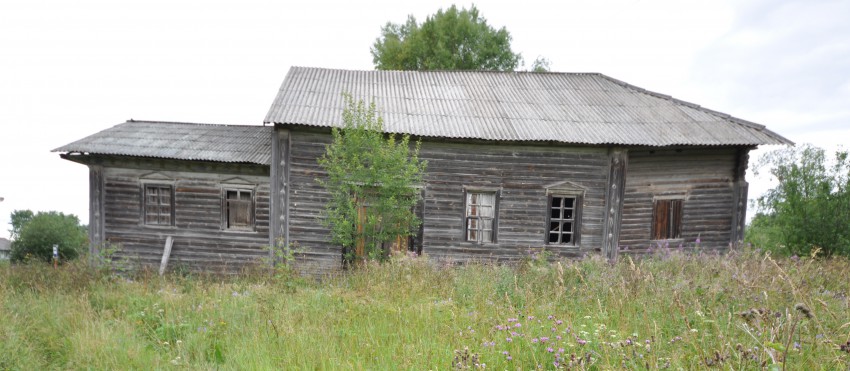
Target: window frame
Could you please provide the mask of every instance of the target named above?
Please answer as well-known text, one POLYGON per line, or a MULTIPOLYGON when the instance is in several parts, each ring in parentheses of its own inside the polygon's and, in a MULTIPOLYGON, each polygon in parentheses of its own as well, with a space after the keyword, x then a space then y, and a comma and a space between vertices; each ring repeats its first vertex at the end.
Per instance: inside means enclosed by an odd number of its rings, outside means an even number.
MULTIPOLYGON (((175 203, 175 188, 173 184, 160 182, 140 182, 140 224, 145 227, 162 228, 173 228, 175 225, 175 203), (155 205, 148 202, 148 188, 155 188, 159 190, 167 189, 169 196, 169 211, 168 215, 169 221, 168 223, 149 223, 147 217, 150 206, 161 207, 165 205, 161 203, 161 195, 157 195, 158 202, 155 205)), ((160 211, 156 213, 158 219, 164 215, 160 211)))
MULTIPOLYGON (((581 242, 581 230, 582 194, 577 192, 556 192, 548 192, 547 197, 546 220, 544 232, 544 244, 556 246, 579 246, 581 242), (573 198, 573 214, 571 219, 566 219, 560 218, 555 222, 563 223, 566 221, 571 221, 571 230, 572 242, 551 242, 549 237, 552 233, 551 227, 552 219, 553 201, 556 197, 561 199, 568 198, 573 198)), ((559 241, 562 237, 562 233, 558 233, 558 237, 559 241)), ((563 206, 559 210, 564 211, 563 206)), ((562 223, 559 228, 563 226, 562 223)))
POLYGON ((497 188, 475 187, 464 187, 462 194, 463 200, 462 237, 462 241, 481 245, 498 243, 499 205, 500 201, 501 189, 497 188), (468 215, 469 209, 469 195, 474 193, 477 194, 491 194, 495 197, 492 205, 493 213, 491 228, 491 236, 490 241, 484 241, 482 237, 483 223, 480 223, 481 217, 468 215), (475 218, 479 220, 478 224, 480 227, 475 231, 479 232, 478 237, 473 240, 469 240, 469 222, 470 218, 475 218))
POLYGON ((256 231, 256 191, 255 187, 232 186, 223 186, 221 196, 221 229, 225 231, 256 231), (232 200, 241 203, 245 201, 240 199, 238 196, 245 192, 250 193, 250 198, 247 202, 248 208, 248 215, 249 221, 247 226, 230 226, 229 213, 231 205, 230 199, 228 199, 228 194, 231 192, 237 192, 237 198, 232 200))
POLYGON ((684 219, 684 209, 686 198, 685 196, 655 196, 652 201, 652 214, 650 222, 650 241, 673 241, 682 239, 682 227, 684 219), (665 225, 663 231, 658 230, 660 213, 659 205, 667 203, 666 210, 665 225), (678 208, 674 206, 678 204, 678 208))

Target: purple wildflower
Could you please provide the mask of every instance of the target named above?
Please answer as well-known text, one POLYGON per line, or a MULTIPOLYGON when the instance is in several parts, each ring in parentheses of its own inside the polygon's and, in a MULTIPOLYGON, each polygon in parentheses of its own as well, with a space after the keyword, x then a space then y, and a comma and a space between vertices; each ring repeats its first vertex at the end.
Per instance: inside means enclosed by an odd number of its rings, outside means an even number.
POLYGON ((535 318, 534 316, 530 315, 526 318, 529 320, 534 320, 535 318))
POLYGON ((558 353, 564 353, 565 351, 565 349, 563 348, 559 348, 558 351, 558 353))
POLYGON ((578 344, 581 345, 585 345, 587 343, 586 340, 584 340, 580 338, 578 338, 577 341, 578 344))
POLYGON ((539 342, 538 338, 534 338, 532 339, 531 340, 532 343, 537 343, 539 342))
POLYGON ((507 337, 506 340, 506 342, 512 342, 512 338, 511 337, 507 337))
POLYGON ((554 349, 550 347, 547 347, 546 351, 550 353, 554 352, 554 349))
POLYGON ((550 340, 549 339, 548 337, 547 337, 540 337, 540 342, 544 343, 550 340))
POLYGON ((508 355, 506 358, 506 360, 511 361, 513 359, 512 356, 508 355))
POLYGON ((556 340, 560 340, 563 338, 559 335, 556 335, 556 340))
POLYGON ((514 326, 516 328, 518 328, 522 326, 521 323, 517 322, 514 326))
POLYGON ((564 323, 563 322, 562 320, 557 320, 556 323, 556 325, 560 325, 564 323))
POLYGON ((548 314, 547 319, 551 320, 555 317, 553 315, 549 315, 548 314))
POLYGON ((508 318, 507 320, 509 323, 514 322, 518 321, 517 320, 516 318, 508 318))

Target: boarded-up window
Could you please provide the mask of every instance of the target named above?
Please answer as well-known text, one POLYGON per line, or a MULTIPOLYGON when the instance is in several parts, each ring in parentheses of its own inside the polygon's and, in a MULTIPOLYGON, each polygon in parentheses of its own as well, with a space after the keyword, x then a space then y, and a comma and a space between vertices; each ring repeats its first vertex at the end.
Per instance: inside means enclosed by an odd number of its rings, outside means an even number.
POLYGON ((556 195, 549 196, 547 241, 548 244, 575 244, 578 240, 578 227, 577 223, 578 219, 579 209, 578 197, 574 196, 556 195))
POLYGON ((481 243, 492 243, 495 239, 494 221, 496 213, 496 192, 478 192, 470 191, 466 193, 466 213, 465 222, 466 240, 481 243))
POLYGON ((248 190, 225 190, 224 219, 225 229, 252 229, 254 224, 253 205, 252 191, 248 190))
POLYGON ((144 224, 149 225, 162 225, 169 226, 173 225, 173 195, 171 186, 163 185, 144 185, 144 203, 143 216, 144 224))
POLYGON ((659 199, 654 201, 653 214, 652 235, 652 239, 656 240, 673 239, 681 238, 682 209, 683 199, 659 199))

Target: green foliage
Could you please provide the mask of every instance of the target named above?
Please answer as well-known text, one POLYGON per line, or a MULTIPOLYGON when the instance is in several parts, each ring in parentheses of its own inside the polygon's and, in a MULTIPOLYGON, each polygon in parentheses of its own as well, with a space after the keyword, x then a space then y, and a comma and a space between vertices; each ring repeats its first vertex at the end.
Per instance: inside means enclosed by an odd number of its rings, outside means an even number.
POLYGON ((399 138, 392 134, 385 135, 383 131, 383 120, 376 112, 374 103, 366 106, 363 101, 355 101, 351 96, 345 95, 347 107, 343 112, 343 127, 332 130, 333 143, 327 146, 326 152, 318 161, 327 174, 327 178, 318 180, 328 191, 331 197, 327 205, 324 225, 330 228, 331 242, 342 246, 347 259, 353 259, 357 253, 374 258, 385 258, 384 244, 399 238, 404 238, 413 235, 420 223, 413 210, 419 198, 417 186, 421 184, 426 162, 419 159, 419 143, 411 145, 409 135, 404 135, 399 138), (363 245, 364 251, 355 251, 358 244, 363 245))
POLYGON ((757 200, 759 213, 751 224, 747 233, 747 241, 769 249, 788 254, 808 255, 816 250, 827 256, 835 254, 850 256, 850 164, 847 151, 838 151, 833 158, 827 158, 825 150, 810 146, 782 149, 767 154, 760 160, 756 170, 768 167, 770 173, 779 183, 757 200))
POLYGON ((10 224, 13 229, 9 230, 11 239, 14 240, 18 238, 23 227, 25 225, 33 218, 34 214, 31 210, 16 210, 11 213, 10 218, 10 224))
POLYGON ((469 10, 453 5, 445 10, 441 9, 420 25, 411 14, 404 24, 387 23, 381 30, 381 37, 376 40, 371 50, 376 70, 481 70, 510 71, 516 68, 522 60, 521 55, 512 51, 510 45, 511 37, 508 31, 503 27, 497 30, 487 24, 487 20, 480 16, 477 8, 473 5, 469 10))
POLYGON ((477 263, 449 268, 420 258, 402 257, 320 281, 308 281, 296 291, 280 290, 283 283, 264 274, 250 277, 186 278, 172 275, 117 278, 78 261, 54 269, 42 264, 0 266, 0 369, 225 369, 370 369, 449 369, 457 350, 469 350, 455 362, 484 363, 487 369, 668 369, 672 370, 845 369, 850 362, 847 297, 850 292, 850 261, 844 257, 790 259, 737 250, 723 256, 672 254, 634 261, 625 256, 613 265, 600 257, 580 261, 534 262, 520 267, 477 263))
MULTIPOLYGON (((88 241, 85 229, 80 225, 79 219, 74 215, 51 211, 49 212, 39 212, 34 215, 22 225, 18 227, 13 224, 13 228, 19 228, 18 233, 11 247, 11 261, 18 262, 31 258, 48 262, 52 261, 52 248, 54 244, 59 245, 59 257, 61 261, 65 261, 75 259, 83 252, 88 241)), ((12 213, 13 223, 17 223, 14 218, 18 216, 20 220, 26 220, 21 215, 26 216, 26 212, 16 211, 12 213)))
POLYGON ((531 68, 531 72, 551 72, 551 63, 546 57, 538 56, 533 62, 531 68))

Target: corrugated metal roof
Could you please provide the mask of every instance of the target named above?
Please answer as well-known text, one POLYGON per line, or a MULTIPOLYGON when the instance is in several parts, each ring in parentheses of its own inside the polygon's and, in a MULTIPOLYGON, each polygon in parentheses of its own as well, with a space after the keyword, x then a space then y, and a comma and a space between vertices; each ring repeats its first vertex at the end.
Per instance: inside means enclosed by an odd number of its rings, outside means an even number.
POLYGON ((121 155, 188 160, 197 160, 236 163, 249 163, 270 165, 271 148, 270 150, 272 128, 263 126, 240 126, 131 120, 53 150, 53 152, 76 152, 98 154, 121 155))
POLYGON ((500 141, 550 141, 570 143, 664 146, 671 145, 738 145, 793 144, 789 140, 759 125, 667 96, 649 91, 597 73, 546 73, 458 71, 362 71, 291 67, 265 119, 266 123, 304 125, 326 127, 341 126, 341 116, 344 106, 343 93, 350 93, 354 98, 374 101, 384 119, 385 131, 431 137, 478 139, 500 141))

